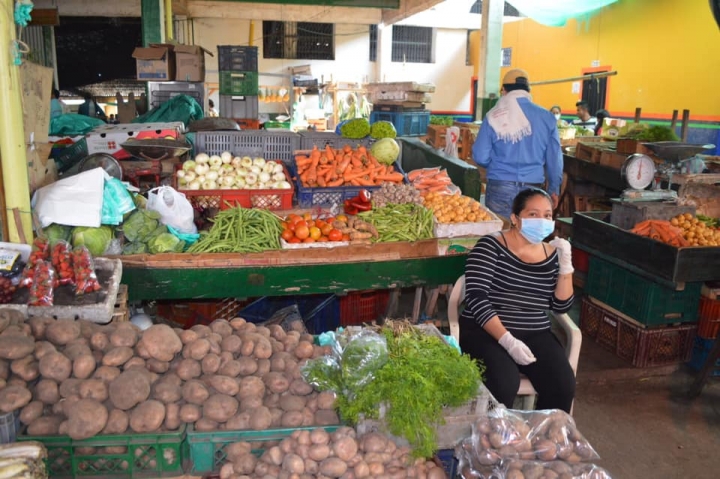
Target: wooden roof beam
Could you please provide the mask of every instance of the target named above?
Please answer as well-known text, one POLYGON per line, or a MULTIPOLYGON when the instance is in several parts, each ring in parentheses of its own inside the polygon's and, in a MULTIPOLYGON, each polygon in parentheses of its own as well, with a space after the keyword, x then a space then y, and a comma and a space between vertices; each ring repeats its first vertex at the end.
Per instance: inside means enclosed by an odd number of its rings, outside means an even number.
POLYGON ((393 24, 398 22, 418 13, 429 9, 438 4, 443 2, 445 0, 401 0, 399 9, 384 9, 382 15, 382 20, 385 25, 393 24))
POLYGON ((305 22, 309 21, 323 23, 377 24, 381 21, 382 10, 377 8, 335 7, 279 4, 243 3, 221 1, 187 0, 187 15, 191 18, 228 18, 254 20, 267 20, 305 22))

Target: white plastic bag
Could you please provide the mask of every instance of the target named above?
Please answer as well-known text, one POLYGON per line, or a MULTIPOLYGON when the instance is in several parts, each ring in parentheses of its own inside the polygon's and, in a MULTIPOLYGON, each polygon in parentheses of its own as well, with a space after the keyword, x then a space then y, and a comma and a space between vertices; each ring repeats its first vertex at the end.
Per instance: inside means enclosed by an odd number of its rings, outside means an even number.
POLYGON ((101 213, 106 172, 99 167, 58 181, 37 190, 33 196, 32 205, 36 212, 42 227, 46 227, 52 223, 71 226, 97 227, 101 226, 101 213))
POLYGON ((458 150, 457 146, 459 138, 460 132, 459 127, 448 127, 446 133, 446 145, 444 151, 447 155, 453 157, 458 158, 458 150))
POLYGON ((146 209, 154 211, 160 214, 160 221, 167 226, 171 226, 180 233, 189 234, 193 234, 197 233, 197 229, 194 223, 194 211, 192 205, 187 199, 184 194, 180 193, 170 186, 162 186, 149 191, 146 209))

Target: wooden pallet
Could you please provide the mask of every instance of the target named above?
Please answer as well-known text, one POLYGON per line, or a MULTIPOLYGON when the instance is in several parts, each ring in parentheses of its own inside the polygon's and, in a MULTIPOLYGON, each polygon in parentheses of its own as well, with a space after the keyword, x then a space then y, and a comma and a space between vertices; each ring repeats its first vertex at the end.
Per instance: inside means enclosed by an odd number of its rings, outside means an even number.
POLYGON ((130 320, 128 305, 128 286, 122 283, 119 287, 118 293, 115 305, 115 309, 112 318, 112 322, 126 322, 130 320))

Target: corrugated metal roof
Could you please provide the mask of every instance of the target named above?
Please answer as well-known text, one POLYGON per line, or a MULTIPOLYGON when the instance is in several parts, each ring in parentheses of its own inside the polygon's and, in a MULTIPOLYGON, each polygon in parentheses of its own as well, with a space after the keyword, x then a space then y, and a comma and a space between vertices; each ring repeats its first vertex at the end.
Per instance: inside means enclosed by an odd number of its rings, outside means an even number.
POLYGON ((113 80, 84 86, 71 90, 65 90, 61 91, 61 97, 76 98, 81 98, 83 92, 87 92, 97 98, 115 97, 115 93, 119 92, 126 98, 132 91, 136 98, 145 93, 147 82, 129 79, 123 80, 113 80))

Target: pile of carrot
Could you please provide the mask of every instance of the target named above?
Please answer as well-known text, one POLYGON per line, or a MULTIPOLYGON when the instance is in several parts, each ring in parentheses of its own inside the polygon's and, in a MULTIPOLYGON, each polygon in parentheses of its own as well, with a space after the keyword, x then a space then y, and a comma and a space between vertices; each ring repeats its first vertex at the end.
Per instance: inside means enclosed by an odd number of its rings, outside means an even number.
POLYGON ((438 167, 434 168, 428 168, 415 170, 408 172, 408 179, 423 195, 431 192, 446 193, 451 194, 455 192, 452 182, 446 171, 438 167))
POLYGON ((688 241, 683 237, 682 230, 672 225, 669 221, 659 220, 645 220, 635 225, 631 232, 641 236, 644 236, 677 247, 682 247, 689 246, 688 241))
POLYGON ((381 165, 365 147, 361 146, 354 150, 348 145, 341 149, 335 150, 328 145, 325 149, 318 149, 316 145, 308 154, 298 154, 295 158, 300 179, 303 186, 308 187, 368 186, 377 186, 386 182, 395 183, 403 183, 404 175, 396 171, 392 165, 381 165))

